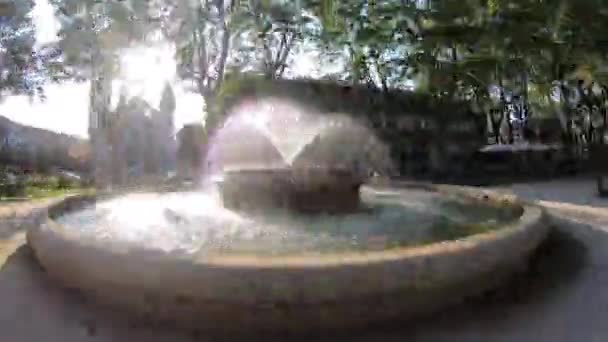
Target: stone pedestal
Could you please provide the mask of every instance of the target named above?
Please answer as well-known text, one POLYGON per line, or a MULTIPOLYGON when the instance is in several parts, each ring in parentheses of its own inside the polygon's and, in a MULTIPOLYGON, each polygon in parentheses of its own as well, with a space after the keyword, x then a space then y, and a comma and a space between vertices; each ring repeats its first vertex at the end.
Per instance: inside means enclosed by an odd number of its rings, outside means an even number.
POLYGON ((363 182, 362 178, 345 169, 314 167, 301 167, 297 168, 241 169, 224 172, 223 178, 217 182, 225 207, 237 209, 255 209, 274 208, 289 209, 297 212, 314 213, 326 212, 331 213, 350 212, 358 210, 360 204, 359 189, 363 182))

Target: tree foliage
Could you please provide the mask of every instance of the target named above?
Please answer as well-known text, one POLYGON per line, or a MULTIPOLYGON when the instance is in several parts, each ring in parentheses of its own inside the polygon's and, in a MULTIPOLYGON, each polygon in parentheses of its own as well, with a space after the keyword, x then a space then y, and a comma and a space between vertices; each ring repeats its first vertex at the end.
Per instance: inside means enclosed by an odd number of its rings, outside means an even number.
MULTIPOLYGON (((278 78, 286 77, 295 53, 308 46, 321 51, 332 59, 344 61, 346 68, 337 78, 356 84, 365 84, 383 91, 415 85, 416 89, 433 97, 469 102, 478 113, 487 117, 497 142, 510 142, 531 117, 555 117, 559 120, 566 140, 587 143, 603 140, 608 112, 608 69, 604 62, 608 48, 605 37, 608 32, 608 10, 602 0, 316 0, 281 1, 277 0, 172 0, 138 1, 52 0, 64 24, 60 46, 65 55, 63 63, 67 68, 95 65, 92 69, 103 70, 104 61, 93 63, 93 57, 109 48, 123 47, 145 39, 150 32, 160 32, 164 38, 175 43, 179 74, 182 78, 193 80, 197 91, 205 98, 208 113, 212 114, 215 101, 221 93, 225 78, 230 73, 247 72, 278 78), (499 134, 506 127, 507 135, 499 134)), ((220 119, 210 114, 209 128, 220 119)), ((112 67, 106 66, 106 72, 111 73, 112 67)))
POLYGON ((44 73, 42 69, 41 61, 34 47, 36 40, 35 31, 30 14, 35 2, 31 0, 20 0, 22 1, 4 2, 0 3, 0 96, 8 94, 20 94, 35 95, 43 93, 41 86, 44 80, 44 73))
MULTIPOLYGON (((495 131, 505 124, 514 131, 514 124, 525 125, 525 120, 535 115, 557 115, 567 140, 580 139, 591 141, 600 137, 599 128, 585 122, 601 121, 606 115, 605 67, 606 47, 605 35, 608 31, 608 10, 601 0, 465 0, 461 1, 439 0, 417 1, 396 0, 334 1, 327 0, 316 2, 316 13, 322 18, 324 36, 330 44, 330 50, 345 49, 350 66, 349 75, 354 82, 365 82, 382 89, 414 81, 418 89, 432 94, 437 97, 449 97, 467 100, 480 112, 488 116, 495 131), (595 120, 589 116, 601 117, 595 120)), ((512 133, 504 140, 496 134, 497 141, 513 141, 512 133)))

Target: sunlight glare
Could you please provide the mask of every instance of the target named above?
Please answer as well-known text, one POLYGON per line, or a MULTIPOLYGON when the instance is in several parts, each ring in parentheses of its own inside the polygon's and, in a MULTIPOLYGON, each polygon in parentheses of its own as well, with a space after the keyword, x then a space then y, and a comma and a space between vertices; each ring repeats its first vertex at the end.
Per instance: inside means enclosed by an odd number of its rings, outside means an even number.
MULTIPOLYGON (((163 90, 167 82, 174 85, 176 78, 176 62, 174 56, 174 45, 167 43, 157 43, 131 47, 123 50, 120 54, 120 67, 117 82, 114 87, 118 89, 122 87, 127 91, 127 97, 140 97, 149 103, 152 107, 157 107, 163 90)), ((118 92, 112 92, 118 95, 118 92)))

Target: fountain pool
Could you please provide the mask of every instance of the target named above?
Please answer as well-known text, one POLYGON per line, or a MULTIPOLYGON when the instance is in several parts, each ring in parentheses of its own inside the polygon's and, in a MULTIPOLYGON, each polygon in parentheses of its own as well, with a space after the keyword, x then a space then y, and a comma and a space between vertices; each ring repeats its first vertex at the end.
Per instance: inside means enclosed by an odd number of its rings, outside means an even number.
POLYGON ((489 192, 466 188, 408 184, 404 186, 361 187, 361 211, 340 214, 298 214, 278 208, 247 212, 230 210, 220 205, 219 194, 213 191, 184 193, 139 193, 95 201, 77 197, 66 199, 71 204, 51 209, 52 217, 28 230, 28 241, 40 263, 59 284, 80 291, 94 303, 127 313, 131 319, 175 324, 179 327, 216 334, 284 332, 294 333, 350 329, 389 319, 403 319, 432 312, 501 285, 508 277, 525 267, 527 259, 549 231, 541 209, 489 192))
POLYGON ((102 244, 122 244, 159 250, 168 253, 181 254, 185 256, 210 254, 281 255, 319 254, 352 251, 364 251, 422 245, 445 240, 452 240, 493 230, 517 220, 521 214, 521 208, 516 206, 495 206, 472 202, 456 196, 441 196, 437 193, 421 190, 395 191, 383 191, 371 188, 363 188, 361 197, 362 209, 353 213, 317 215, 297 214, 278 208, 255 212, 238 212, 224 207, 216 190, 212 189, 202 192, 172 193, 163 194, 153 193, 132 194, 91 204, 78 211, 68 213, 57 218, 56 223, 69 227, 82 238, 102 244))

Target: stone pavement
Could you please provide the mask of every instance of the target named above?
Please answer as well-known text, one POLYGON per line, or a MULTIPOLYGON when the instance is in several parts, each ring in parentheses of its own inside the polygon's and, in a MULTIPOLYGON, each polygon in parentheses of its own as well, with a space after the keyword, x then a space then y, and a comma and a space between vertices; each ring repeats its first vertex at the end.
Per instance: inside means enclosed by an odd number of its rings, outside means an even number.
MULTIPOLYGON (((501 190, 514 192, 528 199, 542 199, 551 211, 571 222, 554 232, 531 264, 527 275, 516 280, 502 291, 490 294, 486 298, 450 309, 431 317, 410 323, 396 322, 380 327, 368 327, 349 335, 299 338, 289 337, 291 341, 462 341, 608 341, 608 212, 608 202, 593 198, 593 183, 578 180, 517 186, 501 190)), ((0 316, 0 340, 14 342, 44 341, 49 342, 104 341, 150 341, 212 341, 204 336, 197 336, 126 322, 118 313, 91 308, 76 294, 59 289, 47 279, 45 273, 34 261, 30 251, 24 244, 24 233, 13 222, 32 207, 13 206, 1 208, 5 218, 7 210, 12 210, 11 220, 0 220, 0 316)), ((23 204, 34 207, 42 204, 23 204)), ((277 338, 282 342, 288 338, 277 338)))

